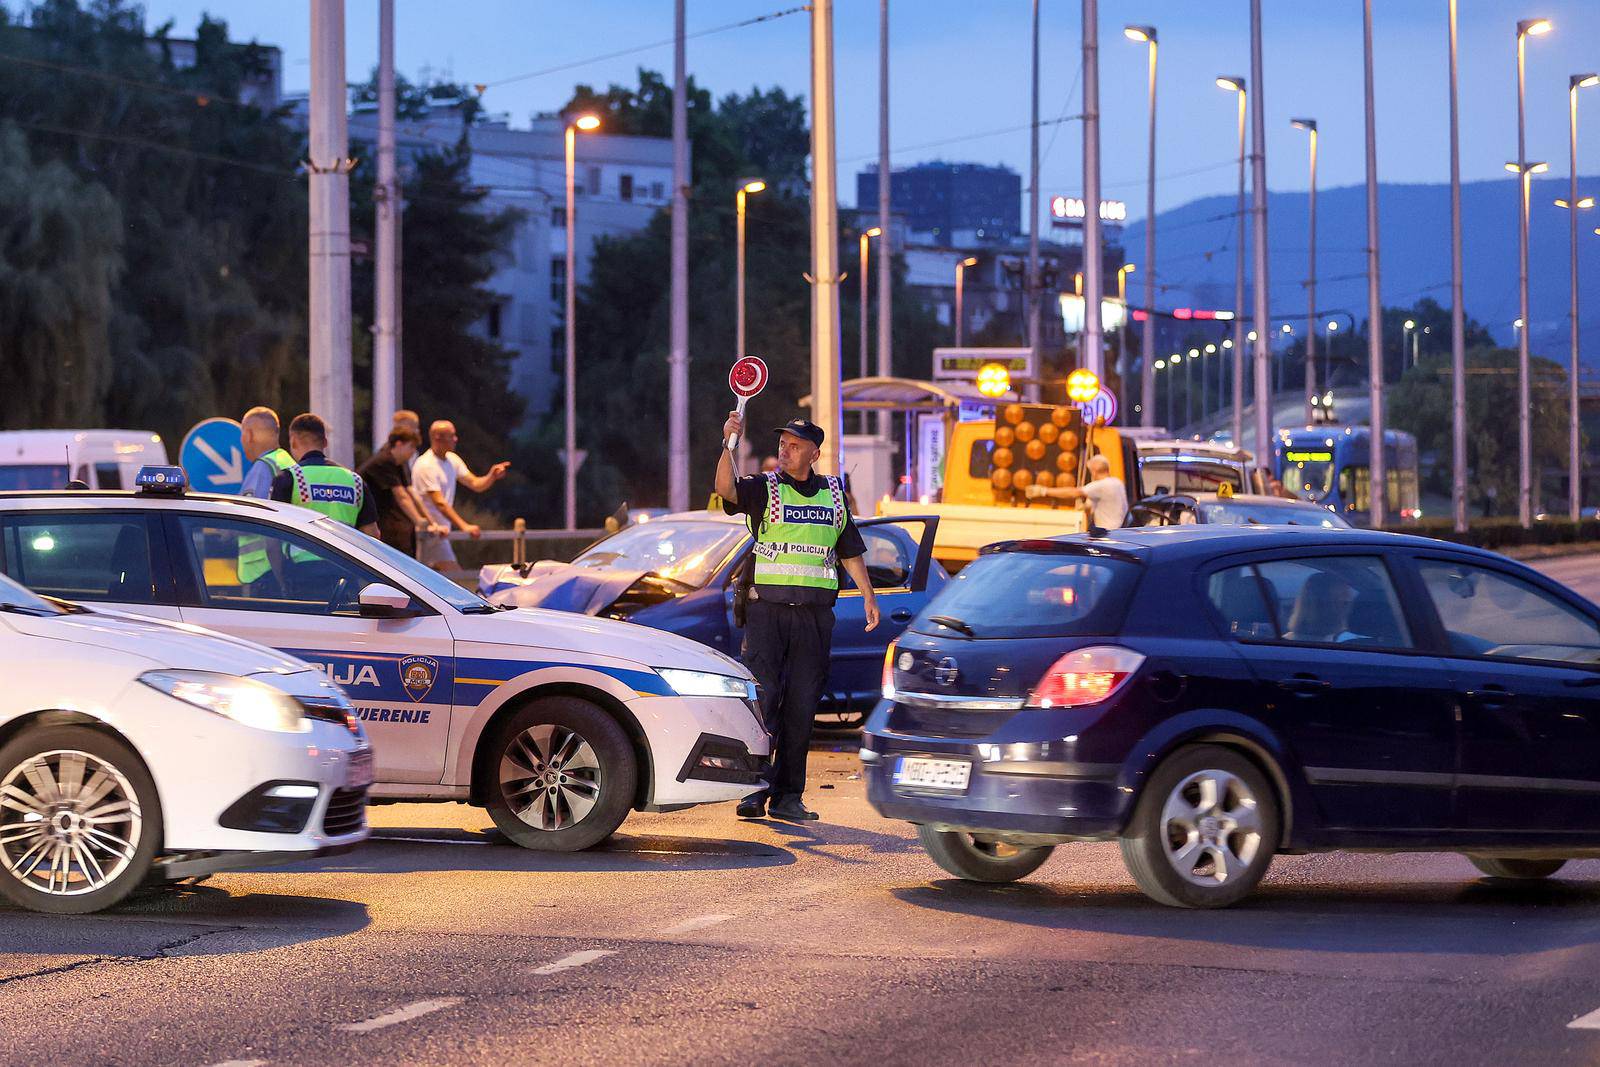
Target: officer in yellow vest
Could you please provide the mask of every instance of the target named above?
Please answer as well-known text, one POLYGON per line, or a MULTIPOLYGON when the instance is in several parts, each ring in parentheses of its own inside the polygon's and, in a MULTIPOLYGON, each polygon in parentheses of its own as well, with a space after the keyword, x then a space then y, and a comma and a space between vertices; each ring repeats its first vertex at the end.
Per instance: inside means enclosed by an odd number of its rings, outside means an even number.
MULTIPOLYGON (((241 486, 240 495, 261 499, 269 499, 273 480, 294 465, 293 456, 279 445, 281 430, 279 417, 273 409, 258 405, 247 411, 241 420, 241 443, 246 460, 250 463, 241 486)), ((237 574, 241 585, 250 585, 265 576, 271 568, 266 539, 258 537, 240 537, 238 544, 237 574)))
POLYGON ((295 465, 278 474, 272 484, 271 499, 310 508, 377 538, 379 534, 376 504, 364 481, 358 474, 329 460, 325 455, 327 444, 327 429, 323 418, 311 413, 295 416, 289 427, 289 450, 295 460, 295 465))
MULTIPOLYGON (((863 593, 867 631, 878 625, 878 608, 863 558, 865 545, 850 516, 842 479, 815 474, 813 467, 825 437, 823 429, 800 418, 778 428, 778 470, 736 479, 730 452, 722 451, 714 484, 728 514, 745 514, 754 534, 754 583, 747 606, 742 658, 761 687, 763 716, 774 743, 774 764, 770 787, 741 801, 736 812, 742 818, 760 818, 765 814, 789 821, 808 821, 819 817, 803 805, 807 758, 815 714, 827 679, 840 565, 863 593)), ((742 418, 731 413, 723 429, 723 440, 743 431, 742 418)))

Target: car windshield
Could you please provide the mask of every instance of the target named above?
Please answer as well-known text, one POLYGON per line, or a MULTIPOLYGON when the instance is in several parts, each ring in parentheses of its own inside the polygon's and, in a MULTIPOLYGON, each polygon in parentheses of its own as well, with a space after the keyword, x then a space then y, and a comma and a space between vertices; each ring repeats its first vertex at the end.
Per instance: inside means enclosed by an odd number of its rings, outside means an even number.
POLYGON ((574 560, 574 564, 581 567, 649 571, 694 588, 704 587, 712 578, 729 554, 749 534, 742 525, 703 520, 655 520, 627 528, 593 545, 574 560))
POLYGON ((1206 522, 1212 524, 1237 525, 1300 525, 1327 528, 1349 528, 1349 523, 1325 508, 1313 504, 1294 501, 1235 501, 1230 502, 1200 503, 1199 509, 1206 522))
POLYGON ((1291 457, 1296 456, 1304 457, 1285 464, 1282 480, 1285 489, 1297 497, 1310 501, 1319 502, 1325 499, 1333 489, 1336 467, 1331 453, 1327 452, 1305 453, 1291 453, 1291 457))
POLYGON ((64 464, 0 464, 0 490, 48 490, 64 488, 69 478, 69 467, 64 464))
POLYGON ((66 609, 40 597, 10 578, 0 575, 0 611, 51 616, 66 614, 66 609))
POLYGON ((961 570, 927 606, 910 627, 919 633, 937 635, 951 630, 976 639, 1100 635, 1116 631, 1141 567, 1127 560, 1054 552, 1016 552, 986 554, 961 570))
POLYGON ((468 613, 487 613, 497 610, 480 596, 454 583, 443 575, 409 556, 378 540, 325 516, 317 519, 314 526, 329 539, 377 556, 385 568, 398 573, 459 610, 468 613))
POLYGON ((1241 491, 1245 488, 1240 470, 1237 466, 1223 461, 1183 457, 1154 457, 1140 459, 1140 481, 1145 496, 1173 493, 1204 492, 1216 491, 1220 485, 1226 484, 1236 491, 1241 491))

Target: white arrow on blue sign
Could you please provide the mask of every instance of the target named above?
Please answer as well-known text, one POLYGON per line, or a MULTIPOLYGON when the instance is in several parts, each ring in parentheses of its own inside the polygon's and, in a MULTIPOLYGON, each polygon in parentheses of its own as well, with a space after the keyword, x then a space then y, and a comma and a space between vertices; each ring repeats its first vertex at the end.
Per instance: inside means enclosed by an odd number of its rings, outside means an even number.
POLYGON ((179 463, 184 468, 190 486, 196 490, 226 494, 236 494, 240 491, 246 467, 240 422, 216 416, 196 424, 184 437, 179 453, 179 463))

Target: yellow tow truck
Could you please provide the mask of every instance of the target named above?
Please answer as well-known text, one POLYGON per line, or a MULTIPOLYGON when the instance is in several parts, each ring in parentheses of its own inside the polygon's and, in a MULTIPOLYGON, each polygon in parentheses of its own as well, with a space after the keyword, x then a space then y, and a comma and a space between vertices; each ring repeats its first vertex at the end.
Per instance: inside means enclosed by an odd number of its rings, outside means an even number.
POLYGON ((1077 486, 1085 480, 1090 455, 1104 454, 1114 476, 1124 481, 1130 505, 1141 498, 1135 442, 1108 425, 1086 425, 1077 406, 1034 404, 984 397, 974 385, 891 378, 863 378, 843 383, 842 410, 902 413, 908 476, 893 493, 880 496, 875 512, 883 516, 936 515, 940 518, 933 555, 952 572, 975 558, 982 546, 1001 541, 1085 532, 1087 515, 1076 503, 1025 496, 1028 486, 1077 486))

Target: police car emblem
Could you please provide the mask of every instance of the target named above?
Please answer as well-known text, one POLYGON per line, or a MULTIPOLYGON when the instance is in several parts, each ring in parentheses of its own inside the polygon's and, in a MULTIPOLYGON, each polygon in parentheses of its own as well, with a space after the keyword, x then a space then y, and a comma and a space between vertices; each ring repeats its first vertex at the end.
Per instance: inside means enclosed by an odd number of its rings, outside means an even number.
POLYGON ((437 660, 424 656, 409 656, 400 660, 399 667, 402 684, 408 696, 415 702, 419 702, 426 697, 434 685, 439 673, 439 664, 437 660))

